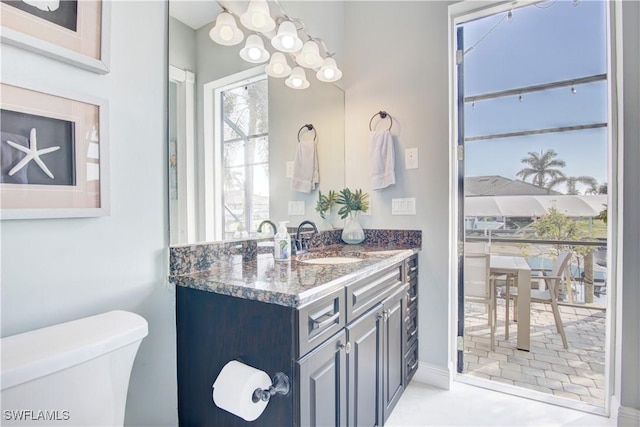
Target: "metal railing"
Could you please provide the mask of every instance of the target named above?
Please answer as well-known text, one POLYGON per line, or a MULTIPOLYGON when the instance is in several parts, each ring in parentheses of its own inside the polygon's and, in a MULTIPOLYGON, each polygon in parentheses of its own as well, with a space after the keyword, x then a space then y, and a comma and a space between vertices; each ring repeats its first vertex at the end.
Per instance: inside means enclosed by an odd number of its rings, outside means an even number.
MULTIPOLYGON (((467 236, 464 241, 488 243, 495 251, 497 246, 497 252, 511 246, 517 247, 519 252, 528 259, 533 271, 543 270, 544 259, 549 259, 548 255, 554 253, 559 247, 568 248, 574 247, 575 263, 569 265, 566 270, 567 284, 559 295, 559 303, 570 305, 594 304, 604 309, 607 290, 606 256, 607 244, 606 239, 579 240, 529 239, 521 239, 505 237, 467 236), (532 256, 530 252, 530 247, 540 247, 537 254, 532 256), (591 248, 589 250, 581 251, 575 250, 579 247, 591 248)), ((532 276, 534 283, 540 280, 532 276)))

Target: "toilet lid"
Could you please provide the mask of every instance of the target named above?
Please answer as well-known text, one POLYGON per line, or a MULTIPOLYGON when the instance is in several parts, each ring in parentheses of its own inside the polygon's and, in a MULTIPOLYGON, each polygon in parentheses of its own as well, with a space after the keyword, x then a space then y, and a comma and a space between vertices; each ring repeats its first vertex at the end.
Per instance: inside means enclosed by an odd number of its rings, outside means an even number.
POLYGON ((123 311, 112 311, 101 314, 7 337, 1 339, 2 358, 0 386, 3 390, 90 360, 142 339, 148 334, 148 325, 144 318, 134 313, 123 311))

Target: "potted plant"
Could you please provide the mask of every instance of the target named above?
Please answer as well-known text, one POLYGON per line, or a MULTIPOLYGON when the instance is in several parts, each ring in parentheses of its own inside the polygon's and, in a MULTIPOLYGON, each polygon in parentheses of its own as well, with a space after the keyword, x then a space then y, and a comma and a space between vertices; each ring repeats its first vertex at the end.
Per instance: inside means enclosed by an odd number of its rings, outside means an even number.
POLYGON ((368 194, 359 189, 352 192, 348 187, 339 192, 336 203, 343 206, 339 209, 338 213, 342 219, 348 219, 342 233, 342 238, 345 243, 352 244, 356 244, 361 243, 364 239, 364 232, 357 218, 358 212, 366 212, 369 207, 368 194))
POLYGON ((318 200, 315 209, 320 215, 322 219, 319 229, 322 230, 329 230, 333 229, 331 222, 327 219, 327 215, 330 214, 330 210, 337 200, 337 193, 331 189, 328 194, 323 195, 321 191, 319 191, 318 200))

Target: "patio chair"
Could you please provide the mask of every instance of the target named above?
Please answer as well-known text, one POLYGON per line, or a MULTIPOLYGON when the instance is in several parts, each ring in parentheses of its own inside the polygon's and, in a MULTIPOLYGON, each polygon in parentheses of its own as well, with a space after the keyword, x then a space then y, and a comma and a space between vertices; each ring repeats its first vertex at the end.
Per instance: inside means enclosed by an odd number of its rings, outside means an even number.
MULTIPOLYGON (((540 270, 532 269, 532 272, 539 271, 543 274, 538 277, 544 280, 547 288, 543 290, 531 289, 531 302, 550 304, 551 306, 557 330, 561 336, 564 348, 568 348, 567 341, 559 311, 557 302, 560 288, 563 280, 566 267, 572 255, 572 251, 561 251, 548 274, 546 270, 540 270)), ((517 302, 518 294, 516 278, 514 278, 514 286, 506 286, 505 301, 506 299, 505 322, 505 336, 508 340, 509 318, 509 300, 514 299, 514 320, 517 315, 517 302)))
POLYGON ((469 302, 482 303, 487 305, 488 323, 490 327, 490 346, 492 352, 495 348, 495 332, 497 319, 496 306, 496 301, 494 289, 490 279, 490 255, 485 253, 467 253, 464 257, 464 291, 465 302, 469 302))

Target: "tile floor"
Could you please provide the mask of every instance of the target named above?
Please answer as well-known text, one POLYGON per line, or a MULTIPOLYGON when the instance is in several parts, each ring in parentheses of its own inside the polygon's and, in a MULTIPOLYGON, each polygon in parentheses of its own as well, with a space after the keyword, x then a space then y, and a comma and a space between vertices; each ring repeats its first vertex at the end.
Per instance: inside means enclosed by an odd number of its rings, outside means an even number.
POLYGON ((599 309, 561 305, 560 310, 568 342, 569 349, 563 349, 560 335, 556 330, 552 312, 548 304, 532 304, 531 327, 531 352, 516 350, 516 324, 511 321, 509 340, 505 340, 504 317, 505 313, 504 300, 499 299, 495 351, 490 351, 489 342, 489 328, 484 304, 467 303, 465 310, 465 338, 464 373, 470 375, 542 392, 599 406, 604 406, 605 388, 604 366, 605 360, 605 327, 606 311, 599 309))
POLYGON ((412 381, 407 388, 385 424, 388 427, 447 426, 580 426, 616 426, 615 420, 605 417, 536 401, 457 382, 453 382, 451 390, 444 390, 428 386, 412 381))

